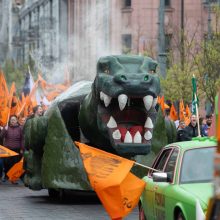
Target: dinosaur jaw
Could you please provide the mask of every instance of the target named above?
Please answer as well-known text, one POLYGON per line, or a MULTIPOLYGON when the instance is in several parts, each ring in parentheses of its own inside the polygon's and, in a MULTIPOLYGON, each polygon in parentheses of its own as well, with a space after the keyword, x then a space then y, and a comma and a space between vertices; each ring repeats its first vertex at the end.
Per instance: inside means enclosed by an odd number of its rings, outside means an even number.
POLYGON ((102 98, 103 93, 99 95, 102 101, 99 105, 98 111, 101 116, 102 126, 107 130, 108 136, 112 145, 118 154, 124 154, 134 155, 139 154, 146 154, 150 152, 151 146, 152 133, 154 125, 154 120, 156 112, 154 106, 155 108, 155 101, 152 95, 148 95, 144 97, 140 98, 134 97, 127 97, 123 94, 118 96, 118 98, 111 98, 110 102, 106 101, 106 97, 102 98))

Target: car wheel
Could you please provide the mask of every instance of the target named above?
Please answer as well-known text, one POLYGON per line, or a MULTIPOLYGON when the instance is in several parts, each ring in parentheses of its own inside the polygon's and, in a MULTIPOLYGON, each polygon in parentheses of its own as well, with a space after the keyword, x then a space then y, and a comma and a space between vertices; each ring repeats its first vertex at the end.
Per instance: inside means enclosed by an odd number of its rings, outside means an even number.
POLYGON ((176 220, 185 220, 185 218, 181 210, 177 215, 177 216, 176 220))
POLYGON ((145 216, 145 214, 141 203, 140 202, 139 211, 139 220, 147 220, 145 216))

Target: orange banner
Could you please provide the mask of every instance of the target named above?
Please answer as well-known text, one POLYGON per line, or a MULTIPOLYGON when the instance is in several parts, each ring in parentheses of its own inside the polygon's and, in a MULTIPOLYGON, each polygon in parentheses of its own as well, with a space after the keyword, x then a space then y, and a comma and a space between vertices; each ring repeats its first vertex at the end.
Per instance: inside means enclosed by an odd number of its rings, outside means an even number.
POLYGON ((23 165, 23 157, 20 161, 13 165, 9 171, 8 170, 7 175, 9 179, 9 181, 14 182, 18 180, 25 171, 24 172, 23 165))
POLYGON ((19 154, 1 145, 0 146, 0 158, 7 157, 15 156, 19 154))
POLYGON ((79 147, 83 160, 84 166, 88 175, 89 180, 92 187, 96 192, 103 205, 108 213, 112 219, 118 219, 124 217, 129 214, 138 203, 141 194, 145 186, 145 182, 129 172, 135 162, 107 152, 94 148, 82 143, 76 142, 74 143, 79 147))
POLYGON ((176 110, 174 104, 172 104, 170 110, 170 118, 174 121, 178 120, 178 115, 176 110))

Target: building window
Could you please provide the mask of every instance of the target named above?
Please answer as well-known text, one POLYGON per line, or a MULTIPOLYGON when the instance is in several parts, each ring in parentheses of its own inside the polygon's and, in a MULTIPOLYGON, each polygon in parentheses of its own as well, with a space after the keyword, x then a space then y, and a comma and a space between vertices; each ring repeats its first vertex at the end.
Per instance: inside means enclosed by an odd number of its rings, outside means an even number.
POLYGON ((171 51, 171 46, 172 34, 165 34, 165 49, 166 53, 169 53, 170 49, 171 51))
POLYGON ((131 0, 124 0, 124 3, 125 7, 131 7, 131 0))
POLYGON ((170 7, 171 6, 171 2, 170 1, 172 0, 165 0, 165 7, 170 7))
POLYGON ((131 34, 123 34, 122 37, 122 53, 125 54, 130 53, 131 51, 132 42, 132 38, 131 34))

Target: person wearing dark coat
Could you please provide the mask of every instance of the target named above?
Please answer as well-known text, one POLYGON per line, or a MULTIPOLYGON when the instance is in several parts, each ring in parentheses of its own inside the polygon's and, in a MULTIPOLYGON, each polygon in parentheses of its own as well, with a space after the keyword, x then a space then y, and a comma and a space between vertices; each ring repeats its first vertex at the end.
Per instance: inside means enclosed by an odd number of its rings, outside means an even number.
MULTIPOLYGON (((193 137, 197 137, 199 136, 198 131, 198 126, 197 119, 196 115, 191 115, 190 120, 190 122, 188 126, 184 129, 186 133, 186 141, 188 141, 192 140, 193 137)), ((201 128, 200 130, 200 136, 201 134, 201 128)))
POLYGON ((179 123, 179 125, 177 131, 177 140, 178 142, 182 141, 186 141, 187 139, 187 137, 185 129, 186 125, 184 121, 185 120, 181 120, 179 123))
POLYGON ((23 142, 24 142, 23 138, 23 134, 22 127, 19 125, 17 117, 18 116, 12 115, 9 120, 9 126, 5 126, 2 131, 0 135, 3 140, 3 146, 7 147, 9 149, 18 153, 20 155, 16 156, 10 157, 4 159, 4 164, 5 174, 7 174, 8 170, 16 163, 21 159, 23 152, 24 147, 23 146, 23 142))

